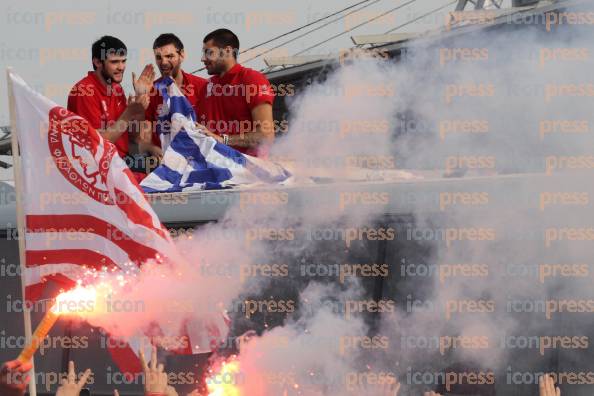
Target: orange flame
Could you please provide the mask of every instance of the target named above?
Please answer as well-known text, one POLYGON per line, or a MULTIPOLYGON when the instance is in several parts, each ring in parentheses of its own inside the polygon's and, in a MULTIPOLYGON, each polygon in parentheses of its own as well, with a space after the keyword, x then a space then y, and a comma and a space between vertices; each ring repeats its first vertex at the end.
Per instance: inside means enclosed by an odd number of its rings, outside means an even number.
POLYGON ((239 361, 234 359, 222 363, 219 371, 207 378, 207 382, 208 396, 241 396, 240 388, 237 385, 237 381, 240 376, 240 366, 239 361))
POLYGON ((105 286, 93 287, 82 287, 79 283, 75 288, 69 291, 60 293, 56 298, 51 307, 46 313, 32 335, 30 342, 25 346, 17 358, 20 362, 28 362, 33 356, 51 329, 55 324, 61 315, 75 314, 84 317, 96 313, 98 306, 99 297, 105 297, 105 292, 110 289, 105 286))
POLYGON ((111 286, 106 283, 100 283, 97 285, 83 286, 79 284, 74 288, 68 291, 60 293, 56 298, 52 310, 54 313, 64 315, 76 315, 83 318, 87 318, 91 316, 106 312, 106 301, 112 290, 111 286))

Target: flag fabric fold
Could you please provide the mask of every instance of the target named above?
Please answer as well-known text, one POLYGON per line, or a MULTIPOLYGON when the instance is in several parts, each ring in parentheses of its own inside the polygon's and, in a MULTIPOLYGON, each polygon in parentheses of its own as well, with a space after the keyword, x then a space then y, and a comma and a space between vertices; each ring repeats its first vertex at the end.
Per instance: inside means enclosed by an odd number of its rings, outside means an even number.
POLYGON ((191 105, 171 78, 167 77, 155 85, 163 98, 163 104, 159 111, 156 129, 164 154, 162 163, 140 183, 145 192, 173 192, 218 189, 258 184, 273 184, 283 182, 291 176, 287 170, 275 163, 244 154, 224 144, 205 134, 196 124, 196 115, 191 105))

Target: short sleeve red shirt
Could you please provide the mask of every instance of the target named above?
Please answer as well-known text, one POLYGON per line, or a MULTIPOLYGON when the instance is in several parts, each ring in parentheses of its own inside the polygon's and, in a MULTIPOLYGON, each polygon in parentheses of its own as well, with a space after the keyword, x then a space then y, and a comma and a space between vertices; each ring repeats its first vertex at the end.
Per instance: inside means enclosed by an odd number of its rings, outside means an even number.
MULTIPOLYGON (((234 135, 253 130, 253 122, 251 114, 252 109, 263 103, 274 104, 274 93, 268 80, 262 73, 237 64, 222 76, 211 76, 205 88, 201 93, 198 103, 198 122, 204 125, 210 130, 220 135, 223 134, 234 135)), ((239 151, 254 156, 267 157, 268 147, 252 148, 234 147, 239 151)))
MULTIPOLYGON (((127 106, 127 102, 125 94, 120 84, 114 83, 107 86, 102 83, 92 70, 87 76, 75 84, 69 93, 67 106, 68 110, 86 119, 93 128, 98 129, 104 129, 117 120, 125 110, 127 106)), ((122 158, 128 154, 128 132, 124 132, 115 143, 118 152, 122 158)))
MULTIPOLYGON (((180 89, 189 101, 193 108, 198 117, 198 100, 200 92, 203 90, 207 83, 207 79, 187 73, 182 70, 183 79, 182 86, 180 89)), ((156 121, 158 117, 158 112, 159 106, 163 103, 163 99, 160 93, 156 90, 154 85, 161 81, 164 78, 155 79, 150 95, 150 102, 148 108, 146 109, 145 116, 146 120, 152 121, 156 121)), ((153 135, 153 143, 160 146, 160 141, 155 132, 153 135)))

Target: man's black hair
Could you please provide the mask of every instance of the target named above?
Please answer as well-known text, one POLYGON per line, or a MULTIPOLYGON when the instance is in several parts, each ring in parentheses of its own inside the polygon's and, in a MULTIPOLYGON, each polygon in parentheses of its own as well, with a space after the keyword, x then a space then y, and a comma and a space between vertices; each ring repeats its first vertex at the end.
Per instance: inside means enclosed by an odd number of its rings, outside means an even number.
POLYGON ((233 54, 236 59, 239 49, 240 45, 238 37, 234 34, 231 30, 222 28, 223 29, 218 29, 211 32, 204 37, 203 43, 213 40, 214 43, 217 47, 222 48, 229 46, 233 47, 233 54))
MULTIPOLYGON (((127 48, 122 41, 115 37, 106 35, 102 37, 96 41, 92 44, 92 59, 98 59, 102 62, 106 60, 109 55, 127 56, 127 48)), ((95 71, 96 67, 93 62, 93 68, 95 71)))
POLYGON ((153 50, 170 44, 174 45, 178 52, 182 51, 184 48, 182 41, 173 33, 165 33, 158 36, 155 40, 153 44, 153 50))

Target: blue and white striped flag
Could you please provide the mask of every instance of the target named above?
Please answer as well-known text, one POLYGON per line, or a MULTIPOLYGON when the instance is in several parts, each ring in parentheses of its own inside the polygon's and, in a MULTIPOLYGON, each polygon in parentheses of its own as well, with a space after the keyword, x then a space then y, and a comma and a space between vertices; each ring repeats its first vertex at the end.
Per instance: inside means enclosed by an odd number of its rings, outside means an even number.
POLYGON ((195 124, 196 116, 192 106, 170 77, 165 77, 156 87, 163 98, 156 129, 161 141, 164 156, 161 164, 140 183, 145 192, 172 192, 228 188, 237 186, 260 183, 276 184, 284 181, 291 176, 287 170, 275 163, 244 154, 228 146, 218 142, 213 138, 203 133, 195 124))

